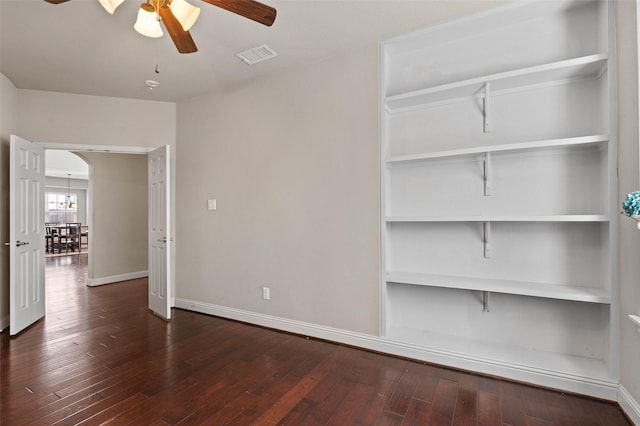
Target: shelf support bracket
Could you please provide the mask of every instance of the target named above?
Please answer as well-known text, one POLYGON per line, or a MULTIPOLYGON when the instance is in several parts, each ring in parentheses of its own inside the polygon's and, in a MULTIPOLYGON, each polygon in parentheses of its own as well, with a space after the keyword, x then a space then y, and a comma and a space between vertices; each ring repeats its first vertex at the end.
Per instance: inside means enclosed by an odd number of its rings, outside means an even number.
POLYGON ((488 312, 490 311, 489 306, 489 292, 487 291, 483 291, 483 310, 484 312, 488 312))
POLYGON ((491 238, 490 240, 491 234, 491 227, 490 222, 483 222, 483 232, 484 254, 484 258, 491 258, 491 238))
POLYGON ((490 94, 490 83, 486 82, 484 86, 483 110, 483 117, 484 121, 483 125, 483 129, 485 133, 490 133, 490 100, 489 102, 490 94))
POLYGON ((489 197, 492 193, 491 182, 491 156, 490 152, 486 152, 484 159, 484 195, 489 197))

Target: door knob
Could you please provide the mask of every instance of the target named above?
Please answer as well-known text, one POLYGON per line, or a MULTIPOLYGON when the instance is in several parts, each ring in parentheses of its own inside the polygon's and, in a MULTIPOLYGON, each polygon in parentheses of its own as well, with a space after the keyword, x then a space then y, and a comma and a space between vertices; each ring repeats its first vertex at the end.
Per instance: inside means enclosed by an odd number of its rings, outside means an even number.
MULTIPOLYGON (((28 243, 30 242, 22 242, 18 240, 16 243, 16 245, 17 247, 30 244, 28 243)), ((10 246, 11 244, 11 242, 5 242, 4 245, 6 246, 10 246)))

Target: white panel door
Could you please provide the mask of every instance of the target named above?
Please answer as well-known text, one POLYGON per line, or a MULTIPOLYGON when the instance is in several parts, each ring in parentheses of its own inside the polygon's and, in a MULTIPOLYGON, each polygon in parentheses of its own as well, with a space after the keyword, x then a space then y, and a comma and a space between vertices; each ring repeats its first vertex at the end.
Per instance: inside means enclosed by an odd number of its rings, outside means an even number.
POLYGON ((148 210, 149 282, 148 286, 149 302, 149 308, 157 315, 168 320, 171 315, 171 300, 170 296, 171 282, 170 260, 171 256, 170 217, 170 167, 169 146, 165 145, 153 151, 148 154, 148 174, 149 196, 148 210))
POLYGON ((10 247, 10 335, 15 335, 43 317, 45 313, 44 236, 44 191, 45 185, 44 162, 44 149, 14 135, 10 135, 10 241, 7 243, 10 247))

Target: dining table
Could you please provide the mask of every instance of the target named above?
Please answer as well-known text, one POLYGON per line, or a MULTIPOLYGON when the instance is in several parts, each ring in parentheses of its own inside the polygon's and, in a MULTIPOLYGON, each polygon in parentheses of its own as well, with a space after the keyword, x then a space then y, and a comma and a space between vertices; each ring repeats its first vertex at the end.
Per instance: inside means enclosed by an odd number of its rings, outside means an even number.
MULTIPOLYGON (((45 253, 55 254, 57 248, 58 253, 62 253, 62 246, 60 243, 60 237, 64 237, 67 233, 69 228, 66 224, 49 224, 45 224, 45 253)), ((89 234, 87 225, 80 225, 80 241, 78 247, 78 252, 81 252, 82 247, 84 246, 88 248, 88 242, 89 234)), ((65 252, 69 252, 68 251, 65 247, 65 252)))

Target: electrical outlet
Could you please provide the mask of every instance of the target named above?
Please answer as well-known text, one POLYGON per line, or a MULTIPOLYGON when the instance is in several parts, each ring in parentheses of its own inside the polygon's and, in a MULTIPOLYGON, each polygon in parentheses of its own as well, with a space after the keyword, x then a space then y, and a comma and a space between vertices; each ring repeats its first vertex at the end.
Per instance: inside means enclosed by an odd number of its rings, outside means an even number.
POLYGON ((262 296, 263 300, 269 300, 270 298, 270 288, 268 287, 262 287, 262 296))

